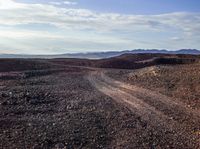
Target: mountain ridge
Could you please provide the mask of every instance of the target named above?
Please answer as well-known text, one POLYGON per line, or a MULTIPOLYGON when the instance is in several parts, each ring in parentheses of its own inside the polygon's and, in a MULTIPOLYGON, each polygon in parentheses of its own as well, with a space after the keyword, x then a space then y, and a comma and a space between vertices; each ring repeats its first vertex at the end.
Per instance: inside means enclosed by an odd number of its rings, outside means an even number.
POLYGON ((96 52, 78 53, 69 53, 53 55, 38 55, 14 54, 0 54, 0 58, 44 58, 48 59, 59 58, 78 58, 95 59, 100 59, 113 57, 118 56, 124 54, 134 54, 147 53, 151 53, 156 54, 154 53, 163 54, 183 54, 196 55, 200 55, 200 50, 194 49, 183 49, 172 51, 168 50, 148 49, 136 49, 134 50, 115 51, 101 52, 96 52))

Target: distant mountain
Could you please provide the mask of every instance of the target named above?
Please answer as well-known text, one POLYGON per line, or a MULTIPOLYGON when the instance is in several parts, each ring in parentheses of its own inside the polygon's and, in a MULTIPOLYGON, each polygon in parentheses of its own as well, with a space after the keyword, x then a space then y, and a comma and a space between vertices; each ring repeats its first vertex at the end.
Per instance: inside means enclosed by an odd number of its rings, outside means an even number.
POLYGON ((40 59, 44 58, 48 59, 57 58, 72 58, 95 59, 99 59, 113 57, 118 56, 124 54, 136 54, 143 53, 147 53, 170 54, 185 54, 196 55, 200 55, 200 51, 195 49, 183 49, 175 51, 163 50, 151 49, 147 50, 143 49, 135 49, 135 50, 117 51, 101 52, 97 52, 79 53, 69 54, 51 55, 26 55, 8 54, 0 54, 0 58, 42 58, 40 59))

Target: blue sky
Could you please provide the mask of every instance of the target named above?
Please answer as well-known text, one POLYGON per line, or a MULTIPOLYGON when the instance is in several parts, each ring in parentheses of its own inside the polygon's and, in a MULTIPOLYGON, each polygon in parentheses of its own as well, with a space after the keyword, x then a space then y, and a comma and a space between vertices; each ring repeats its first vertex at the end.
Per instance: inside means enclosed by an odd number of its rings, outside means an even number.
MULTIPOLYGON (((193 12, 199 12, 200 6, 200 1, 196 0, 77 0, 76 1, 78 5, 74 5, 73 8, 80 8, 89 9, 94 11, 115 13, 134 14, 157 14, 182 11, 193 12)), ((43 4, 53 1, 51 0, 17 0, 18 2, 33 3, 45 3, 43 4)), ((56 2, 60 2, 63 0, 56 0, 56 2)), ((71 1, 75 1, 76 0, 71 0, 71 1)))
POLYGON ((200 1, 196 0, 125 0, 5 0, 0 0, 0 53, 9 53, 42 54, 53 54, 68 53, 85 52, 119 50, 135 49, 139 48, 150 49, 154 48, 161 49, 168 49, 172 50, 184 48, 193 48, 200 49, 200 1))

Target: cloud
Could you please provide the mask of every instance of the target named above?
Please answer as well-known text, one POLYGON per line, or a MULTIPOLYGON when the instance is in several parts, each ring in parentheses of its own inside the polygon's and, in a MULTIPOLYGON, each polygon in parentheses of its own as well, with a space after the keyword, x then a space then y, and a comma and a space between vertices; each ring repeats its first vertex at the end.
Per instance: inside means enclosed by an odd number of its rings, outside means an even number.
MULTIPOLYGON (((12 34, 8 28, 6 31, 0 31, 0 40, 6 36, 10 36, 6 38, 16 39, 21 38, 34 42, 34 40, 40 36, 45 36, 41 40, 42 49, 46 46, 42 42, 47 43, 45 42, 53 39, 55 44, 61 43, 59 47, 62 49, 68 45, 68 48, 77 50, 80 49, 88 50, 95 49, 109 49, 142 48, 182 48, 182 46, 193 48, 200 48, 199 40, 200 38, 200 13, 178 12, 156 15, 129 15, 114 13, 102 13, 93 11, 86 9, 77 9, 58 7, 56 6, 64 4, 69 5, 73 5, 77 3, 74 1, 63 1, 55 2, 53 1, 48 4, 30 4, 20 3, 10 0, 0 0, 0 26, 12 27, 12 34), (16 26, 22 25, 31 26, 34 24, 42 24, 47 26, 50 25, 55 27, 56 33, 51 30, 47 32, 39 31, 36 32, 31 29, 21 32, 16 26), (171 43, 178 41, 178 37, 182 37, 184 41, 188 41, 187 44, 177 45, 171 43), (74 32, 78 37, 74 39, 74 32), (90 40, 92 44, 89 44, 90 40)), ((35 48, 41 49, 41 47, 37 46, 35 48)))
POLYGON ((23 6, 25 5, 17 3, 12 0, 5 0, 7 1, 3 0, 0 0, 0 8, 1 10, 12 9, 16 9, 17 8, 18 9, 22 7, 23 6))
POLYGON ((19 51, 16 53, 24 53, 35 54, 35 52, 42 54, 49 53, 53 54, 58 53, 65 53, 64 49, 67 49, 69 53, 70 52, 80 52, 80 48, 82 50, 90 51, 92 47, 96 47, 95 50, 101 50, 109 47, 110 48, 123 48, 122 46, 124 45, 131 44, 131 41, 110 36, 96 35, 92 35, 94 34, 87 33, 86 37, 85 34, 81 34, 78 32, 73 32, 56 33, 52 33, 44 31, 33 31, 22 29, 18 30, 8 27, 10 28, 0 28, 0 53, 2 53, 2 50, 5 50, 5 46, 8 51, 12 50, 19 51))
POLYGON ((71 1, 64 1, 63 3, 67 5, 77 5, 77 2, 71 1))
POLYGON ((49 3, 49 4, 56 5, 62 5, 62 2, 58 2, 52 1, 50 2, 49 3))
POLYGON ((69 0, 68 1, 66 0, 64 1, 53 1, 49 2, 49 4, 57 6, 66 5, 77 5, 77 2, 73 1, 69 1, 69 0))
MULTIPOLYGON (((90 29, 103 31, 122 30, 128 30, 132 31, 137 30, 164 30, 169 27, 172 28, 176 28, 184 32, 184 33, 193 34, 195 31, 200 30, 200 13, 191 13, 181 12, 165 14, 157 15, 127 15, 112 13, 99 13, 84 9, 79 9, 61 8, 50 5, 44 4, 25 4, 17 3, 13 1, 9 0, 9 3, 13 3, 11 8, 7 7, 4 2, 2 7, 6 7, 8 9, 0 9, 0 25, 14 25, 19 24, 38 23, 51 24, 58 27, 77 29, 90 29)), ((53 3, 59 4, 59 2, 50 2, 53 3)), ((66 0, 65 3, 71 2, 66 0)))
POLYGON ((171 40, 174 41, 183 41, 185 39, 181 37, 172 37, 171 40))

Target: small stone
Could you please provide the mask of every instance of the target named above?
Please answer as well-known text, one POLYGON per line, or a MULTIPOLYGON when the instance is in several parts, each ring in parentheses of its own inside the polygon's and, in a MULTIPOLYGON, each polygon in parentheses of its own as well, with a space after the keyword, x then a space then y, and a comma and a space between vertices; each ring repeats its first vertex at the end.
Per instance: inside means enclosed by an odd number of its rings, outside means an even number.
POLYGON ((66 149, 65 145, 63 143, 59 143, 55 145, 55 149, 66 149))

